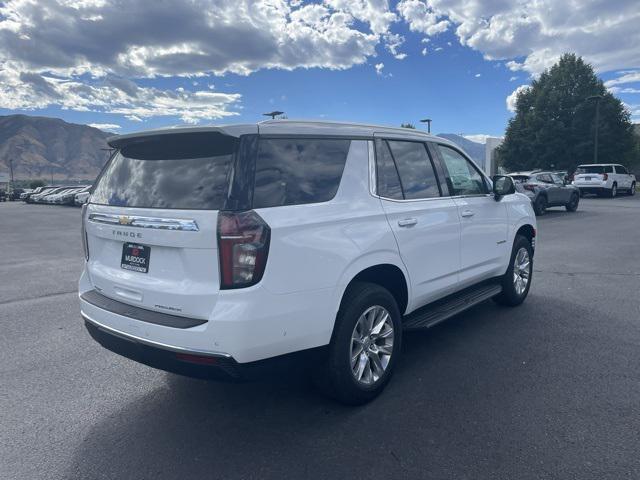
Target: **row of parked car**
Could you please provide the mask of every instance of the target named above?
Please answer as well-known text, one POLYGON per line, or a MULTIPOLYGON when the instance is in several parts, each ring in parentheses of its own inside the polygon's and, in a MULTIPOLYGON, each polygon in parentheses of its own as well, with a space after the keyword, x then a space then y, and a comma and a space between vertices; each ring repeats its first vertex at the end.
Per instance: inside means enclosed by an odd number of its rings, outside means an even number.
POLYGON ((79 206, 87 202, 90 194, 91 185, 84 185, 82 186, 70 186, 54 187, 50 186, 40 187, 30 191, 26 190, 20 194, 20 199, 28 203, 52 204, 61 205, 74 205, 79 206))
POLYGON ((622 192, 632 195, 636 194, 636 177, 623 166, 618 164, 588 164, 586 165, 579 165, 573 175, 569 175, 565 172, 558 172, 538 170, 527 172, 518 172, 509 174, 514 180, 516 191, 526 195, 530 198, 536 215, 543 215, 548 207, 564 206, 566 210, 572 212, 577 210, 580 198, 588 193, 613 198, 622 192))

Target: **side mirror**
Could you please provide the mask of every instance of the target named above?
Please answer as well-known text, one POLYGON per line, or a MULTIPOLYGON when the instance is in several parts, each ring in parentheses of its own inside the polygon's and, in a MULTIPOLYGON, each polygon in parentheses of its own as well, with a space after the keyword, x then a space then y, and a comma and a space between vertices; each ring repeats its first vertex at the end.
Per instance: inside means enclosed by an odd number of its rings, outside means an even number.
POLYGON ((503 196, 515 193, 515 185, 512 178, 508 176, 497 175, 493 177, 493 192, 496 200, 498 200, 503 196))

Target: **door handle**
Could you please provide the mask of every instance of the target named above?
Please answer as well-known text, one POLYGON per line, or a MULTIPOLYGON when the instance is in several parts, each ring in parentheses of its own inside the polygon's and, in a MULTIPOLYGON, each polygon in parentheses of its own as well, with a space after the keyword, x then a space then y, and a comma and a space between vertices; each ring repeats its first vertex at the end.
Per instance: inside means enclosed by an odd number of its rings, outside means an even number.
POLYGON ((418 222, 416 218, 407 218, 398 221, 398 225, 401 227, 409 227, 417 224, 417 222, 418 222))
POLYGON ((461 215, 463 217, 471 217, 475 215, 475 212, 471 211, 473 210, 462 210, 461 215))

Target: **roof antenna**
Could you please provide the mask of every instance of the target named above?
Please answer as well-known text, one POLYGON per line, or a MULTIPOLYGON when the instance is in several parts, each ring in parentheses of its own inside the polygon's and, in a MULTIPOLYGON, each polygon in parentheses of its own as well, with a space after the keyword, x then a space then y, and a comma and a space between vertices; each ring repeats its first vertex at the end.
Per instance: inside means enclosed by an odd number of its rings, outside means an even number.
POLYGON ((280 111, 274 111, 270 112, 261 114, 264 116, 270 116, 273 120, 277 116, 284 114, 284 112, 280 111))

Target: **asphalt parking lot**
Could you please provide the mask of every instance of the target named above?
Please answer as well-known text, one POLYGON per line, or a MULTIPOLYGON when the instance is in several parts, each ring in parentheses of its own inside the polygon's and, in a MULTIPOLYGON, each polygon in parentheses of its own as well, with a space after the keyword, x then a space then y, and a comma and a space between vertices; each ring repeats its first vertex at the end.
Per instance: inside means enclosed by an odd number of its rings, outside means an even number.
POLYGON ((359 408, 345 408, 317 395, 303 375, 249 384, 218 384, 173 376, 135 363, 102 349, 83 329, 75 288, 82 264, 78 208, 0 203, 0 479, 284 478, 575 479, 640 479, 640 196, 613 199, 584 198, 574 215, 556 208, 540 219, 533 286, 525 305, 512 310, 487 302, 432 329, 405 336, 404 361, 385 393, 373 403, 359 408))

